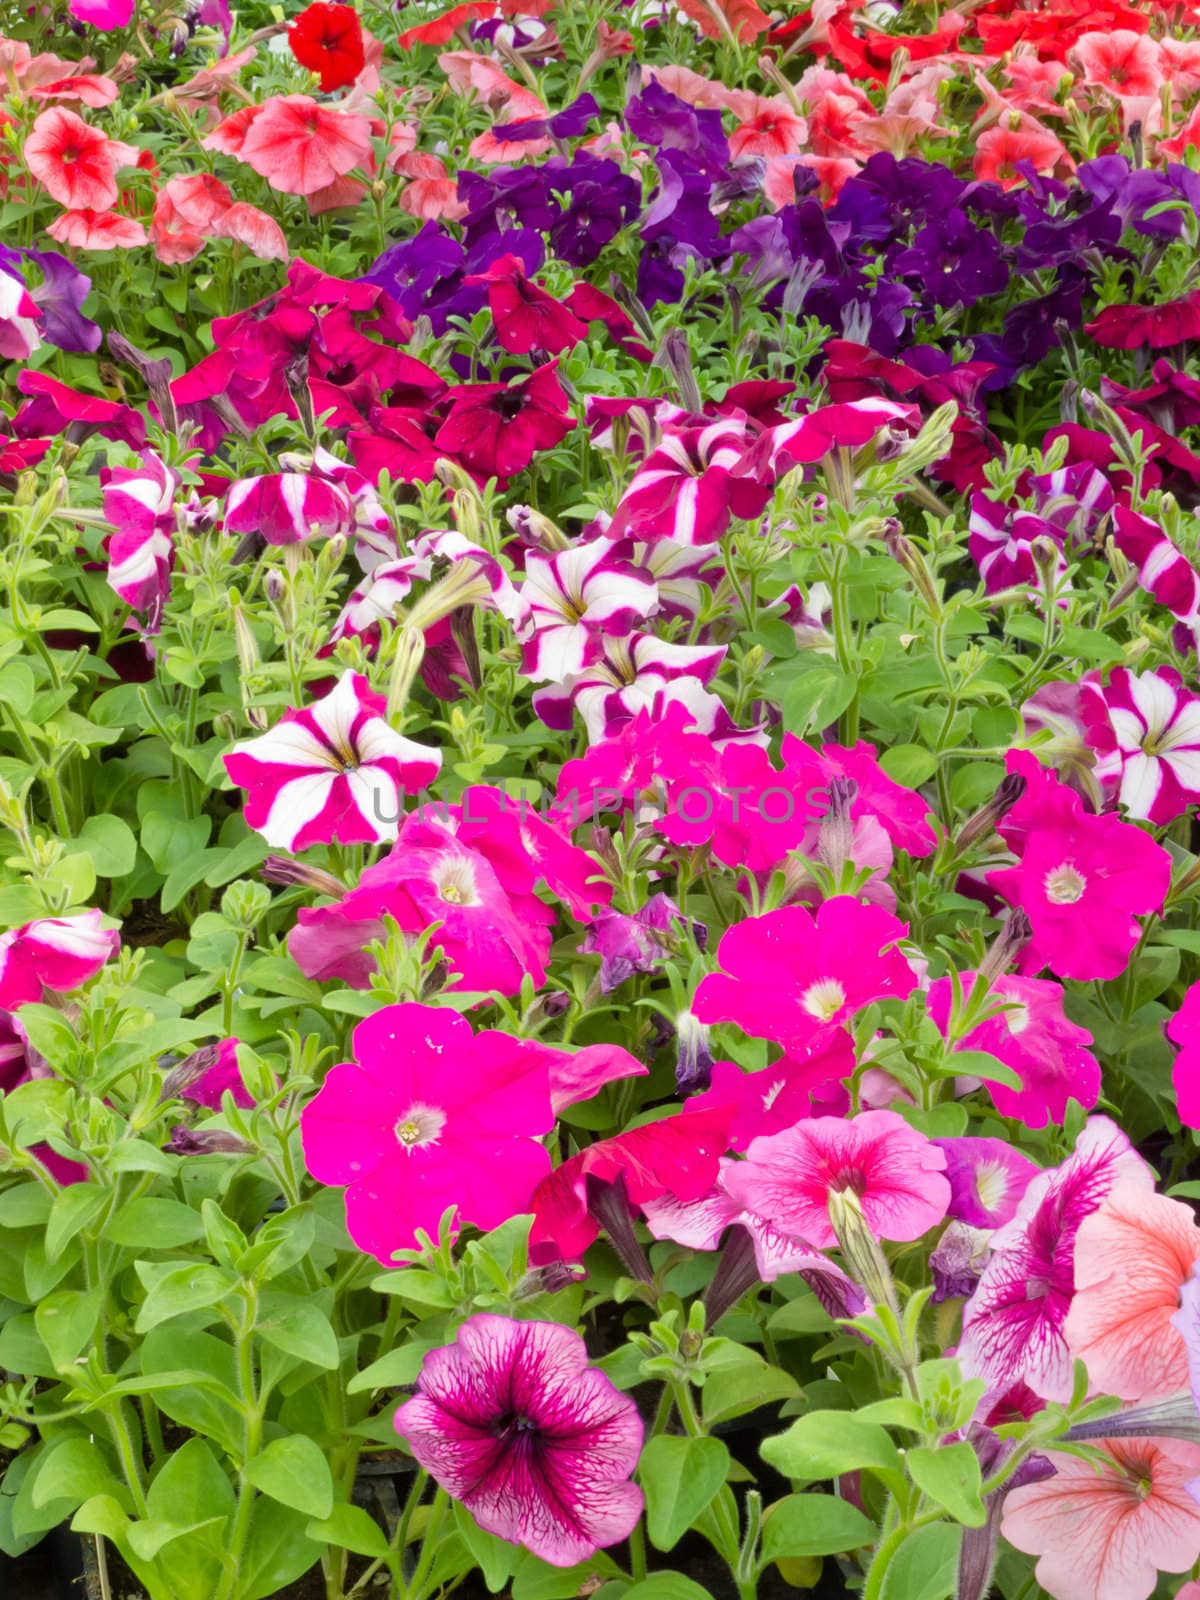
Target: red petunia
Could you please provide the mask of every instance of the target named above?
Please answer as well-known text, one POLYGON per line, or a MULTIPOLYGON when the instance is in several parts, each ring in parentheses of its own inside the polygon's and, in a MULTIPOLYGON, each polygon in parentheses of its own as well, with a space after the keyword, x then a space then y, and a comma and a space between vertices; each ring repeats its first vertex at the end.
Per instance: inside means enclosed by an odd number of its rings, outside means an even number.
POLYGON ((440 452, 456 456, 466 468, 484 478, 504 479, 528 466, 536 452, 555 447, 577 424, 567 411, 567 398, 556 376, 557 361, 541 367, 513 384, 490 383, 458 385, 449 389, 444 397, 451 404, 433 442, 440 452))
POLYGON ((563 304, 527 276, 523 262, 516 256, 506 255, 493 262, 486 272, 465 278, 467 284, 487 283, 489 303, 499 343, 511 353, 527 354, 537 350, 558 354, 572 347, 586 336, 586 326, 563 304))
POLYGON ((399 49, 407 50, 419 45, 441 46, 449 42, 459 30, 472 21, 489 19, 495 15, 495 0, 466 0, 466 3, 456 5, 440 15, 401 33, 396 42, 399 49))
POLYGON ((314 0, 295 19, 288 33, 288 41, 293 55, 300 65, 319 75, 321 90, 327 93, 352 84, 365 67, 365 54, 361 22, 353 5, 314 0))
POLYGON ((1086 325, 1086 331, 1099 344, 1108 348, 1132 350, 1148 347, 1152 349, 1165 348, 1200 337, 1200 290, 1179 299, 1156 306, 1116 305, 1105 307, 1094 321, 1086 325))

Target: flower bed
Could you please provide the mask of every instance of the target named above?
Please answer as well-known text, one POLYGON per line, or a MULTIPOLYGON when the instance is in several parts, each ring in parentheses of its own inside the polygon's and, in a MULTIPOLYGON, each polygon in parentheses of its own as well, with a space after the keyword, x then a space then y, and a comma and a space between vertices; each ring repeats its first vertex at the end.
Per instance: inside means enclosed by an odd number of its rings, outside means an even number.
POLYGON ((750 1600, 805 1589, 877 1600, 1200 1600, 1200 1174, 1200 838, 1200 522, 1200 13, 1107 0, 926 8, 701 0, 300 9, 72 0, 67 14, 15 16, 0 58, 0 1218, 0 1552, 12 1561, 85 1540, 95 1589, 173 1600, 505 1594, 516 1600, 750 1600))

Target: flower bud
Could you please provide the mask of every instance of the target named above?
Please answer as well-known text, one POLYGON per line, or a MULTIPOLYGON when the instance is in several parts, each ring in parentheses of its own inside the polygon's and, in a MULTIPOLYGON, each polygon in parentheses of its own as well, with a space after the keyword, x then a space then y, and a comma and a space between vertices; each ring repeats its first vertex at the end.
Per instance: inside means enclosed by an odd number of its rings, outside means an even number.
POLYGON ((998 823, 1022 797, 1027 787, 1027 780, 1018 774, 1008 774, 999 784, 992 798, 976 811, 963 825, 954 842, 954 851, 959 855, 980 839, 992 833, 998 823))
POLYGON ((307 863, 276 855, 268 855, 260 868, 265 882, 290 887, 306 887, 336 899, 342 898, 347 892, 347 886, 332 874, 307 863))
POLYGON ((853 1189, 830 1189, 827 1202, 830 1222, 851 1275, 861 1284, 870 1300, 877 1305, 887 1305, 898 1313, 895 1288, 890 1267, 880 1245, 868 1226, 859 1197, 853 1189))
POLYGON ((978 972, 990 985, 1009 968, 1032 938, 1032 926, 1026 913, 1018 907, 1010 911, 1003 927, 984 957, 978 972))
POLYGON ((679 1094, 687 1095, 707 1090, 711 1083, 713 1060, 710 1044, 710 1030, 696 1018, 692 1011, 688 1010, 677 1015, 675 1022, 677 1045, 676 1083, 679 1094))
POLYGON ((166 1148, 170 1153, 182 1155, 206 1155, 210 1154, 255 1155, 256 1151, 254 1146, 237 1135, 225 1130, 193 1130, 179 1124, 173 1129, 166 1148))

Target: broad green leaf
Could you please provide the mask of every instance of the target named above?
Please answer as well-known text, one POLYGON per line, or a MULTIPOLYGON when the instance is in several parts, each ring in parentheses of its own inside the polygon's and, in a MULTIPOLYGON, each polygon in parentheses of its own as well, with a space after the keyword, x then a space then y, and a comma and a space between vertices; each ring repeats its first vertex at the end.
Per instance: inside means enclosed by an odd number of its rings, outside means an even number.
MULTIPOLYGON (((214 1306, 236 1287, 238 1280, 234 1273, 209 1265, 188 1264, 170 1270, 153 1282, 139 1311, 135 1327, 138 1333, 148 1332, 163 1322, 188 1312, 214 1306)), ((134 1264, 145 1282, 142 1270, 149 1263, 139 1262, 134 1264)))
POLYGON ((659 1550, 670 1551, 714 1497, 726 1477, 729 1465, 729 1451, 718 1439, 658 1435, 644 1447, 638 1469, 638 1477, 646 1497, 647 1525, 650 1540, 659 1550))
POLYGON ((730 1360, 719 1360, 707 1368, 702 1395, 703 1420, 709 1427, 747 1413, 767 1404, 797 1397, 800 1393, 799 1385, 789 1374, 763 1360, 756 1352, 745 1347, 730 1344, 730 1360))
POLYGON ((277 1349, 327 1370, 335 1370, 339 1362, 338 1340, 330 1321, 320 1306, 296 1296, 278 1294, 271 1297, 268 1312, 256 1323, 256 1331, 261 1338, 277 1349))
POLYGON ((814 1411, 797 1419, 786 1432, 762 1442, 761 1453, 765 1460, 785 1476, 798 1480, 826 1479, 864 1468, 895 1470, 900 1467, 900 1457, 889 1435, 876 1423, 860 1421, 852 1412, 814 1411))
POLYGON ((673 1571, 655 1573, 624 1591, 624 1600, 713 1600, 711 1592, 683 1574, 673 1571))
POLYGON ((37 1332, 57 1367, 64 1368, 74 1361, 90 1342, 99 1319, 104 1300, 104 1292, 98 1289, 89 1291, 59 1290, 46 1297, 38 1306, 34 1315, 37 1332))
POLYGON ((311 1518, 321 1519, 331 1514, 334 1502, 332 1477, 326 1457, 314 1440, 303 1434, 292 1434, 272 1441, 260 1454, 245 1464, 243 1471, 245 1479, 262 1492, 278 1502, 311 1518))
POLYGON ((126 822, 111 814, 96 814, 86 819, 81 829, 76 842, 89 857, 98 876, 105 878, 124 877, 133 871, 137 856, 137 840, 126 822))
POLYGON ((390 1550, 387 1538, 369 1513, 357 1505, 340 1503, 334 1505, 328 1517, 308 1522, 306 1536, 319 1543, 326 1543, 372 1560, 385 1558, 390 1550))
POLYGON ((499 1593, 508 1582, 520 1553, 519 1548, 481 1528, 467 1509, 459 1501, 454 1504, 455 1520, 459 1536, 480 1570, 490 1594, 499 1593))
POLYGON ((144 1196, 121 1208, 104 1228, 104 1237, 111 1242, 126 1247, 149 1249, 172 1249, 198 1239, 204 1231, 198 1212, 178 1201, 164 1197, 144 1196))
POLYGON ((958 1521, 969 1527, 981 1527, 987 1518, 980 1494, 982 1478, 977 1454, 968 1442, 961 1442, 933 1447, 918 1446, 908 1451, 905 1458, 907 1469, 916 1486, 946 1510, 958 1521))
POLYGON ((916 1530, 901 1543, 887 1567, 882 1586, 881 1600, 948 1600, 957 1589, 959 1553, 963 1536, 963 1528, 947 1523, 934 1523, 916 1530))
POLYGON ((70 1502, 72 1510, 94 1494, 119 1494, 118 1481, 109 1466, 103 1448, 91 1438, 76 1436, 54 1441, 40 1459, 30 1485, 31 1504, 38 1509, 54 1502, 70 1502))
POLYGON ((764 1564, 790 1557, 820 1556, 849 1552, 875 1543, 878 1530, 864 1514, 848 1502, 833 1495, 809 1493, 789 1496, 769 1508, 762 1525, 762 1560, 764 1564))

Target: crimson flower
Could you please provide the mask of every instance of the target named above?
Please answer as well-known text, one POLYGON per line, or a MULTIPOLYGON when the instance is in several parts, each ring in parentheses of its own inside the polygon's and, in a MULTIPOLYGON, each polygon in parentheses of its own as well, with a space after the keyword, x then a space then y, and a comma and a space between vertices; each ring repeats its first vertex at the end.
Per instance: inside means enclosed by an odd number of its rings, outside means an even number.
POLYGON ((558 354, 572 347, 587 335, 586 325, 565 305, 528 277, 520 257, 509 254, 494 261, 485 273, 466 277, 465 284, 487 284, 489 302, 499 343, 511 353, 528 354, 535 350, 558 354))
POLYGON ((439 451, 456 456, 467 469, 485 478, 505 478, 527 467, 537 451, 555 447, 577 424, 567 413, 567 398, 556 375, 557 362, 551 361, 515 383, 463 384, 448 389, 449 410, 434 439, 439 451))
POLYGON ((1148 347, 1152 349, 1167 348, 1200 336, 1200 292, 1194 292, 1185 297, 1156 306, 1112 305, 1105 307, 1094 321, 1086 325, 1085 331, 1100 345, 1109 348, 1132 350, 1148 347))
POLYGON ((314 0, 295 19, 288 33, 288 41, 293 55, 300 65, 319 75, 321 91, 327 93, 352 84, 364 68, 365 56, 361 23, 353 6, 320 0, 314 0))

